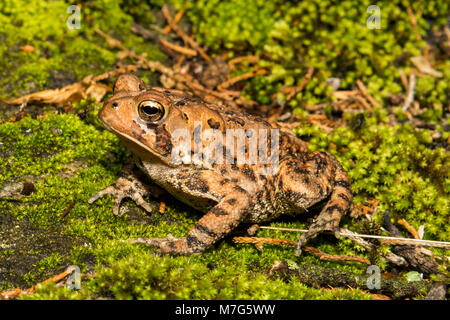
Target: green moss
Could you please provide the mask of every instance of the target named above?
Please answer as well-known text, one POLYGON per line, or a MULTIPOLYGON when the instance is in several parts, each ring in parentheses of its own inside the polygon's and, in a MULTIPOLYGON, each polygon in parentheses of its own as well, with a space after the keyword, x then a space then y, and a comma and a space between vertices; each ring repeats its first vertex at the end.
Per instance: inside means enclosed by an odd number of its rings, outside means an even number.
MULTIPOLYGON (((306 287, 294 278, 287 282, 280 279, 263 274, 255 274, 239 264, 230 269, 226 260, 223 265, 205 264, 201 259, 190 257, 151 256, 140 250, 133 249, 133 253, 122 259, 109 258, 109 267, 100 269, 97 277, 87 283, 78 295, 84 298, 94 295, 119 299, 366 299, 370 297, 357 290, 352 291, 341 289, 324 293, 320 290, 306 287)), ((62 298, 74 298, 73 293, 63 289, 55 290, 51 286, 52 290, 46 289, 39 290, 39 293, 27 298, 35 299, 62 298)))
MULTIPOLYGON (((359 78, 367 85, 368 91, 377 101, 384 102, 391 95, 402 91, 399 70, 403 69, 408 73, 411 66, 409 57, 420 55, 425 45, 425 41, 416 39, 417 33, 411 23, 406 7, 411 6, 417 20, 418 32, 424 40, 430 29, 439 30, 446 24, 449 5, 440 1, 415 2, 411 3, 400 0, 392 1, 380 1, 376 3, 380 10, 380 29, 369 29, 366 22, 372 13, 367 13, 367 8, 374 3, 367 1, 340 1, 338 6, 332 1, 293 1, 289 2, 232 0, 234 1, 200 1, 187 3, 174 1, 180 7, 187 7, 197 39, 212 48, 225 48, 242 47, 258 53, 263 52, 263 61, 259 64, 272 70, 270 75, 249 81, 246 91, 252 98, 261 103, 268 104, 267 97, 278 91, 281 85, 292 85, 300 83, 309 67, 315 66, 314 77, 296 99, 295 106, 312 105, 331 100, 331 88, 325 84, 328 77, 336 77, 341 79, 341 89, 351 89, 359 78)), ((418 92, 417 99, 421 106, 426 107, 449 100, 449 61, 443 61, 435 68, 446 75, 442 78, 423 77, 418 80, 417 88, 418 92)))
POLYGON ((356 195, 355 200, 360 203, 370 197, 374 197, 380 201, 376 217, 380 220, 383 213, 386 209, 391 209, 391 217, 396 218, 404 218, 416 228, 423 224, 425 225, 425 237, 446 241, 450 240, 450 229, 447 223, 450 217, 449 189, 450 181, 447 174, 450 164, 450 158, 445 149, 433 146, 429 130, 416 130, 408 124, 391 126, 382 121, 386 113, 379 109, 377 117, 366 117, 365 125, 356 132, 348 128, 342 127, 335 130, 330 134, 326 134, 317 127, 313 126, 299 128, 295 131, 302 138, 310 142, 310 150, 325 149, 335 154, 351 178, 353 191, 356 195))
MULTIPOLYGON (((95 27, 113 35, 123 41, 124 45, 140 53, 145 52, 150 59, 159 59, 163 57, 161 53, 153 43, 146 42, 140 37, 130 33, 132 17, 121 9, 123 1, 119 0, 107 0, 84 3, 81 7, 80 29, 71 30, 67 27, 66 22, 71 14, 67 13, 67 9, 72 3, 60 0, 54 1, 32 1, 18 0, 16 1, 3 1, 0 5, 0 37, 1 41, 0 50, 1 59, 0 64, 1 75, 0 82, 0 96, 7 97, 15 97, 22 94, 37 91, 46 88, 61 87, 81 79, 90 74, 99 74, 111 70, 115 65, 117 58, 116 54, 108 50, 104 39, 95 33, 95 27), (23 52, 20 48, 25 45, 30 45, 35 48, 35 52, 23 52)), ((143 21, 152 21, 152 15, 150 11, 146 10, 142 17, 143 21)), ((142 9, 148 9, 147 5, 142 9)))
MULTIPOLYGON (((0 198, 0 271, 0 289, 27 287, 41 281, 73 264, 80 266, 82 273, 97 272, 97 277, 82 281, 82 289, 77 292, 50 284, 25 299, 93 299, 97 298, 144 299, 365 299, 371 297, 359 290, 343 289, 327 291, 305 287, 294 278, 288 280, 267 274, 275 260, 290 261, 292 265, 307 263, 364 274, 366 266, 358 263, 324 261, 306 252, 296 258, 291 247, 267 246, 261 251, 248 244, 234 244, 229 237, 220 241, 209 251, 197 256, 175 257, 153 255, 154 249, 125 243, 120 240, 136 237, 184 236, 202 215, 169 197, 164 199, 167 203, 166 212, 146 214, 131 202, 123 203, 124 216, 112 216, 112 197, 105 197, 90 205, 86 202, 94 193, 114 182, 128 154, 114 135, 104 130, 96 116, 101 105, 85 100, 72 104, 72 109, 80 115, 49 115, 39 120, 28 117, 17 122, 0 124, 0 188, 32 181, 36 190, 32 194, 16 199, 0 198), (73 207, 63 220, 62 215, 73 202, 73 207)), ((198 41, 209 46, 211 56, 227 49, 228 57, 261 53, 261 65, 271 70, 270 74, 248 80, 242 94, 269 106, 273 93, 282 103, 286 98, 278 92, 281 86, 299 84, 309 66, 315 66, 314 76, 303 90, 289 104, 295 113, 305 117, 309 114, 302 106, 332 101, 330 87, 325 84, 328 77, 340 77, 342 84, 341 89, 352 89, 356 79, 361 79, 374 97, 385 105, 388 95, 402 91, 397 70, 403 69, 407 75, 411 67, 409 56, 419 55, 426 42, 417 39, 402 1, 380 2, 382 30, 370 30, 365 27, 367 2, 342 1, 337 5, 328 1, 293 2, 241 1, 237 0, 184 2, 172 0, 176 6, 187 10, 182 26, 192 29, 198 41)), ((429 130, 416 131, 408 124, 390 125, 386 108, 367 115, 362 126, 340 127, 327 135, 315 126, 306 125, 295 129, 296 134, 309 142, 311 151, 321 149, 335 154, 349 173, 357 204, 374 197, 380 201, 374 224, 379 223, 384 209, 391 209, 391 218, 404 218, 416 228, 424 224, 426 239, 449 240, 449 158, 445 146, 450 134, 446 132, 445 107, 449 104, 449 61, 441 61, 432 67, 443 73, 443 78, 417 77, 416 98, 423 110, 420 116, 424 121, 433 122, 443 138, 433 138, 429 130)), ((94 32, 96 27, 110 34, 138 53, 147 53, 148 59, 163 59, 164 55, 149 41, 145 41, 130 31, 132 20, 146 26, 152 23, 164 24, 156 13, 165 1, 104 0, 83 2, 81 30, 69 30, 66 26, 68 1, 14 1, 0 2, 0 73, 0 96, 12 97, 45 88, 57 88, 81 79, 90 74, 98 74, 113 69, 118 59, 116 53, 109 51, 105 40, 94 32), (34 46, 35 52, 23 52, 20 47, 27 44, 34 46)), ((417 18, 419 31, 423 40, 430 29, 439 29, 446 23, 447 5, 437 1, 411 3, 417 18)), ((379 259, 380 252, 367 252, 349 240, 320 236, 309 244, 331 254, 357 255, 370 259, 384 269, 390 267, 379 259)), ((293 218, 282 217, 270 225, 281 227, 306 228, 305 218, 300 216, 293 218)), ((296 240, 299 234, 261 229, 256 236, 296 240)), ((340 225, 355 230, 376 227, 345 217, 340 225)), ((138 74, 149 84, 155 83, 155 73, 141 70, 138 74)), ((398 121, 409 121, 398 107, 394 112, 398 121)), ((308 210, 311 215, 321 212, 318 206, 308 210)), ((243 68, 232 75, 252 70, 243 63, 243 68)), ((352 123, 352 116, 344 113, 347 123, 352 123)), ((332 116, 332 108, 328 106, 325 114, 332 116)))
POLYGON ((266 42, 268 33, 271 29, 275 19, 274 12, 278 10, 283 1, 267 1, 257 0, 245 1, 241 0, 223 1, 216 0, 212 1, 187 2, 173 1, 180 7, 187 7, 189 17, 194 25, 194 31, 198 40, 203 42, 212 48, 218 48, 222 46, 229 48, 237 46, 245 46, 249 45, 257 47, 266 42))

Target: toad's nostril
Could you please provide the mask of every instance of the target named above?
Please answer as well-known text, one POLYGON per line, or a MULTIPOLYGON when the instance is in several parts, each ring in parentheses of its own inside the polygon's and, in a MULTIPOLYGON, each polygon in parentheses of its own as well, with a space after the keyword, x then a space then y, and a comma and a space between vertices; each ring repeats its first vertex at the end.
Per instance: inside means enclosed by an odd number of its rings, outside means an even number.
POLYGON ((112 105, 113 108, 118 108, 118 103, 117 102, 113 102, 112 105))

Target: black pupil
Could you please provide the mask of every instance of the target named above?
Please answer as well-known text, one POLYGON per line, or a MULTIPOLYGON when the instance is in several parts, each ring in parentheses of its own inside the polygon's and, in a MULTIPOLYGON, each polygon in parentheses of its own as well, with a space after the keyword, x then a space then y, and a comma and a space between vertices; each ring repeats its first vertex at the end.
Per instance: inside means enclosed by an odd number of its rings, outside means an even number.
POLYGON ((151 116, 155 115, 156 114, 160 112, 159 108, 151 106, 144 106, 143 105, 142 110, 146 115, 151 116))

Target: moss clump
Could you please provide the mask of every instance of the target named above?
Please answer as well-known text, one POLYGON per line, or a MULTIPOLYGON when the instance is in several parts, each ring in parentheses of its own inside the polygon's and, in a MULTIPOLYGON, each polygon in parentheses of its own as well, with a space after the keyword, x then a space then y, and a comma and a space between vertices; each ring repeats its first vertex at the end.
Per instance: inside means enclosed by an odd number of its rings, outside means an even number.
POLYGON ((393 219, 404 218, 417 228, 421 225, 425 224, 425 236, 435 240, 450 241, 450 229, 448 223, 450 216, 450 205, 449 201, 450 189, 450 181, 447 173, 450 168, 450 158, 444 147, 433 147, 433 140, 428 129, 419 131, 408 124, 391 126, 386 123, 386 111, 377 109, 378 116, 367 117, 364 126, 356 131, 343 127, 338 128, 328 135, 315 126, 302 127, 294 130, 300 137, 310 142, 310 150, 325 149, 336 155, 343 166, 348 172, 351 179, 356 202, 361 202, 373 196, 380 201, 377 216, 379 220, 386 209, 391 209, 393 219))
MULTIPOLYGON (((95 31, 95 27, 112 34, 123 41, 124 45, 134 49, 139 53, 146 52, 150 59, 160 59, 164 57, 154 44, 144 41, 141 37, 130 33, 132 17, 121 9, 124 1, 118 0, 107 0, 84 3, 81 7, 80 28, 71 30, 67 26, 67 21, 72 14, 66 11, 72 3, 64 1, 15 0, 17 1, 1 1, 0 6, 0 54, 2 58, 0 62, 0 97, 16 97, 22 94, 40 90, 44 88, 58 88, 79 80, 90 74, 98 74, 108 71, 114 67, 117 57, 115 53, 107 50, 104 40, 95 31), (34 46, 34 52, 22 51, 21 47, 26 45, 34 46)), ((146 14, 141 18, 151 22, 151 11, 145 10, 146 14)), ((148 9, 147 5, 142 9, 148 9)))
POLYGON ((179 7, 183 6, 187 7, 190 20, 194 26, 194 31, 198 40, 204 42, 208 47, 216 49, 222 47, 230 48, 239 47, 245 47, 249 45, 253 47, 259 47, 267 41, 269 31, 271 30, 276 17, 280 15, 279 7, 284 1, 270 1, 256 0, 246 1, 240 0, 222 1, 218 0, 210 1, 201 0, 196 2, 182 2, 174 1, 179 7))
MULTIPOLYGON (((246 90, 247 94, 261 103, 267 103, 266 98, 277 92, 282 85, 290 86, 300 83, 309 67, 314 66, 316 70, 313 78, 296 98, 291 101, 291 106, 312 105, 331 100, 331 88, 326 83, 326 79, 330 77, 341 78, 341 90, 351 89, 358 78, 367 85, 368 91, 380 102, 385 101, 391 95, 402 91, 399 72, 402 68, 407 74, 412 66, 409 58, 421 55, 426 43, 425 39, 435 30, 442 29, 446 23, 450 4, 439 1, 416 2, 412 3, 403 0, 387 1, 378 1, 377 5, 380 9, 380 29, 369 29, 366 22, 373 13, 367 12, 367 8, 374 3, 367 1, 341 1, 338 5, 332 1, 293 1, 289 2, 232 0, 234 1, 201 1, 186 3, 197 39, 211 47, 219 47, 232 48, 237 45, 257 53, 262 52, 264 57, 261 65, 271 69, 271 75, 252 80, 246 90), (412 24, 406 8, 411 7, 417 21, 417 30, 412 24)), ((443 78, 421 77, 417 85, 418 94, 417 99, 422 107, 432 107, 434 103, 442 103, 450 100, 448 61, 443 61, 434 67, 445 74, 443 78)))
MULTIPOLYGON (((77 295, 84 298, 100 296, 118 299, 369 299, 369 296, 358 290, 351 291, 342 289, 324 292, 318 289, 308 288, 294 278, 286 282, 277 277, 273 277, 263 274, 255 274, 241 267, 234 268, 226 272, 220 267, 211 266, 190 257, 151 256, 142 251, 134 249, 132 253, 125 258, 119 259, 109 259, 109 267, 99 270, 98 276, 87 283, 85 288, 77 295)), ((39 293, 27 298, 36 299, 51 299, 73 298, 73 293, 63 289, 56 289, 51 286, 38 291, 39 293)))

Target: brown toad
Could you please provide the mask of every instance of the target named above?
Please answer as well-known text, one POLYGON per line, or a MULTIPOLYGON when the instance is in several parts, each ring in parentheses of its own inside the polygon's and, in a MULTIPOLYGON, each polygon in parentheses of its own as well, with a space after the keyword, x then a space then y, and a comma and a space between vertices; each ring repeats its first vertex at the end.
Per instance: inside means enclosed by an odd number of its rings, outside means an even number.
POLYGON ((90 203, 107 194, 112 194, 115 198, 113 213, 118 214, 121 200, 127 196, 149 212, 152 208, 142 197, 162 190, 142 183, 142 174, 146 175, 157 185, 188 205, 206 213, 192 228, 186 237, 176 238, 170 235, 160 239, 135 239, 132 241, 158 247, 161 253, 186 254, 203 251, 229 233, 241 223, 259 223, 272 220, 283 214, 295 214, 304 212, 313 205, 326 199, 326 204, 307 232, 301 235, 296 251, 298 255, 305 242, 324 230, 337 232, 341 218, 352 206, 352 194, 346 172, 331 154, 321 151, 308 153, 306 144, 295 136, 282 132, 275 126, 257 117, 228 108, 200 101, 181 91, 158 88, 146 88, 141 80, 133 75, 120 75, 115 84, 113 96, 105 102, 99 116, 107 129, 115 133, 133 154, 137 168, 133 168, 133 163, 125 166, 115 184, 99 192, 90 199, 90 203))

